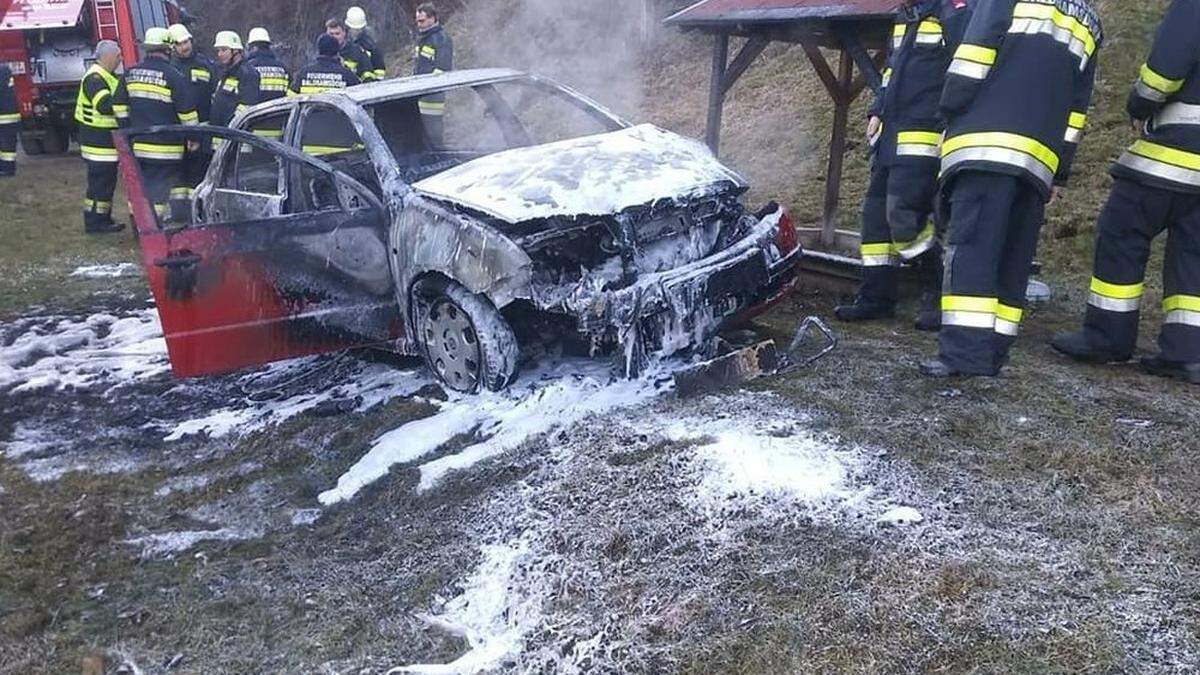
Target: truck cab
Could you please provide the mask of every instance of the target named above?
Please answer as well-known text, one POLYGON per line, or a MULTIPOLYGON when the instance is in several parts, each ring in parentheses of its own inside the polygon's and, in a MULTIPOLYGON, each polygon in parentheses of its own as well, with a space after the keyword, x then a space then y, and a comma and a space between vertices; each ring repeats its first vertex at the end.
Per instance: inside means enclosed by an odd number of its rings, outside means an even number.
POLYGON ((167 0, 0 0, 0 61, 7 62, 14 75, 22 121, 21 142, 26 154, 61 154, 68 150, 74 131, 73 113, 79 83, 92 63, 95 44, 107 38, 121 44, 124 66, 130 67, 140 59, 138 46, 147 27, 168 25, 181 19, 181 12, 174 2, 167 0))

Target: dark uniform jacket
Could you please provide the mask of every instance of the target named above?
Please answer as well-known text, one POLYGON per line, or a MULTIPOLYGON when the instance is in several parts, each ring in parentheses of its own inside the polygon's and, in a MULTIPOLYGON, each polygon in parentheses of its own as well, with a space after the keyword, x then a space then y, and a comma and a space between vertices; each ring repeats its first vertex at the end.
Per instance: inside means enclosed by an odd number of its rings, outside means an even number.
POLYGON ((1112 174, 1152 186, 1188 193, 1200 192, 1200 0, 1173 0, 1159 29, 1150 54, 1128 99, 1127 108, 1131 118, 1146 122, 1143 137, 1121 156, 1112 169, 1112 174))
POLYGON ((344 67, 350 71, 361 81, 367 81, 372 70, 372 65, 371 58, 355 41, 348 39, 339 52, 344 67))
POLYGON ((316 94, 335 89, 340 89, 359 84, 361 80, 336 57, 330 57, 322 56, 305 66, 293 76, 290 91, 293 95, 316 94))
MULTIPOLYGON (((182 124, 198 124, 198 114, 190 95, 190 84, 165 56, 148 55, 146 59, 126 72, 115 95, 115 105, 126 106, 128 111, 128 126, 136 129, 159 125, 182 124)), ((184 153, 184 139, 179 135, 169 134, 137 139, 133 145, 134 155, 142 159, 167 161, 182 160, 184 153)))
POLYGON ((193 52, 192 56, 185 59, 177 56, 171 62, 190 84, 190 92, 196 107, 200 122, 205 123, 209 121, 211 112, 212 99, 217 77, 217 68, 214 62, 206 56, 193 52))
POLYGON ((966 0, 923 0, 913 6, 901 8, 897 14, 887 66, 883 74, 883 87, 877 96, 870 112, 881 119, 883 124, 879 139, 874 141, 875 160, 876 166, 889 166, 901 161, 937 162, 944 124, 938 108, 947 69, 966 29, 972 5, 966 0))
POLYGON ((1087 0, 977 0, 967 32, 950 65, 940 107, 949 122, 942 150, 942 175, 945 182, 964 169, 999 172, 1027 179, 1048 198, 1052 185, 1066 184, 1086 119, 1095 77, 1097 54, 1104 40, 1099 16, 1087 0))
POLYGON ((0 62, 0 127, 21 123, 15 89, 15 84, 12 72, 7 64, 0 62))
POLYGON ((256 70, 248 66, 244 59, 234 64, 228 69, 220 72, 215 88, 209 124, 228 127, 235 114, 245 107, 244 98, 256 102, 259 97, 258 87, 259 77, 256 70))
MULTIPOLYGON (((112 131, 121 126, 114 99, 121 83, 119 78, 94 62, 81 81, 76 103, 74 118, 77 123, 77 131, 82 157, 88 161, 117 162, 117 154, 112 138, 112 131)), ((120 118, 128 119, 128 106, 120 108, 120 118)))
POLYGON ((364 28, 353 41, 367 57, 370 67, 366 69, 365 76, 361 77, 362 81, 372 81, 386 79, 386 67, 382 50, 364 28))
POLYGON ((286 67, 269 48, 255 48, 246 55, 245 63, 257 72, 258 78, 257 97, 253 99, 249 98, 250 91, 243 89, 242 103, 247 106, 252 106, 260 103, 277 99, 286 96, 289 82, 289 73, 286 67))
MULTIPOLYGON (((414 75, 420 75, 442 73, 453 69, 453 44, 451 39, 441 26, 437 25, 427 31, 421 32, 415 50, 414 75)), ((418 102, 422 115, 444 115, 445 109, 446 94, 442 92, 425 97, 418 102)))

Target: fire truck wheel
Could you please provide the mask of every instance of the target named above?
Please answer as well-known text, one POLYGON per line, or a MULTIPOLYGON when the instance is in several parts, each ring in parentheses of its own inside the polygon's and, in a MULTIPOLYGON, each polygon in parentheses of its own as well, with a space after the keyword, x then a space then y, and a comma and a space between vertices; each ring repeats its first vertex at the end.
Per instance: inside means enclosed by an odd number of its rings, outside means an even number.
POLYGON ((40 138, 35 137, 30 133, 24 132, 20 134, 21 145, 26 155, 32 156, 44 154, 44 150, 42 142, 40 138))
POLYGON ((42 147, 45 154, 58 155, 64 154, 68 151, 70 142, 70 136, 64 129, 53 127, 46 130, 46 134, 42 141, 42 147))

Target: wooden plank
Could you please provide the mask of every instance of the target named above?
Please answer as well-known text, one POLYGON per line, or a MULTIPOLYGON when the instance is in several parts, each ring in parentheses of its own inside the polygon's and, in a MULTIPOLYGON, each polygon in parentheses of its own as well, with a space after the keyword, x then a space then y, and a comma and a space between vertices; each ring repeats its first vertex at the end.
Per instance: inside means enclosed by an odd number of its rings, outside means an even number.
POLYGON ((727 68, 723 80, 722 87, 723 95, 727 93, 753 62, 763 52, 770 42, 768 38, 761 36, 755 36, 748 40, 727 68))
POLYGON ((779 351, 774 340, 768 340, 741 350, 677 371, 674 376, 675 387, 678 397, 688 397, 713 392, 776 372, 780 366, 779 351))
POLYGON ((826 190, 822 224, 822 244, 827 247, 832 247, 835 241, 842 180, 848 128, 848 116, 850 104, 850 87, 852 83, 854 63, 848 51, 842 50, 839 61, 838 88, 839 93, 835 98, 835 106, 828 167, 826 175, 826 190))
POLYGON ((725 96, 724 83, 728 60, 729 44, 729 33, 720 33, 715 36, 714 41, 706 133, 706 143, 714 154, 718 154, 725 96))
POLYGON ((809 37, 801 38, 801 46, 830 95, 836 103, 841 95, 841 89, 836 76, 816 42, 809 37))

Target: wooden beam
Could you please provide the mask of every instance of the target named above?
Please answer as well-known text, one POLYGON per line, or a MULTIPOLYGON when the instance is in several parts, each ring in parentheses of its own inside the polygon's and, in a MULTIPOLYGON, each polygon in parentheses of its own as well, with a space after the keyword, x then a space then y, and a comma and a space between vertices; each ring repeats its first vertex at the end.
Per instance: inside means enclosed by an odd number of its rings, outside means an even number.
MULTIPOLYGON (((876 94, 881 90, 882 76, 879 68, 864 47, 853 30, 841 25, 835 25, 833 29, 842 47, 843 59, 847 53, 853 60, 865 78, 867 84, 876 94)), ((851 87, 847 87, 848 92, 851 87)))
POLYGON ((756 36, 749 39, 726 69, 722 85, 723 93, 727 93, 755 60, 765 49, 771 41, 765 36, 756 36))
POLYGON ((813 39, 803 38, 800 43, 806 55, 835 103, 842 97, 842 91, 837 78, 817 43, 813 39))
POLYGON ((837 86, 840 95, 835 96, 835 105, 828 166, 826 177, 826 191, 822 227, 821 243, 827 250, 831 248, 835 241, 842 179, 848 127, 848 114, 851 101, 849 96, 854 72, 854 60, 846 49, 840 53, 837 86))
POLYGON ((729 33, 718 33, 714 38, 714 43, 706 133, 706 143, 714 154, 718 153, 725 95, 726 91, 724 87, 728 59, 729 45, 729 33))

